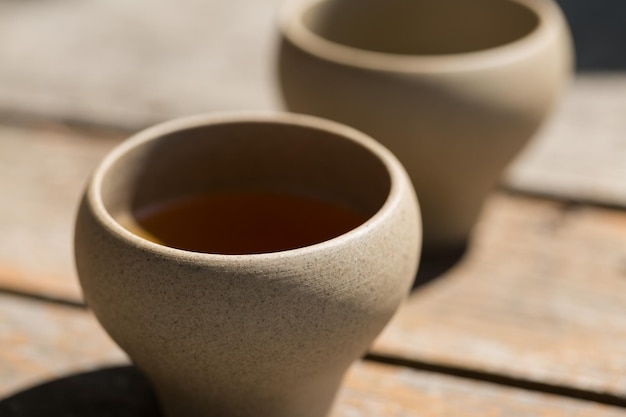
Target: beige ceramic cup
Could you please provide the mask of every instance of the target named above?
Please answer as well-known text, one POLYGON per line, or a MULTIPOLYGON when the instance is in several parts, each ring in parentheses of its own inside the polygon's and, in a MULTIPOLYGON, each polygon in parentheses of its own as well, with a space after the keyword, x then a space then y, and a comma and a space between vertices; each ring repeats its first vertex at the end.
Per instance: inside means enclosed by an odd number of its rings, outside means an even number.
POLYGON ((531 138, 554 105, 571 73, 572 62, 570 36, 561 12, 552 0, 293 0, 286 3, 280 14, 281 41, 278 66, 280 84, 287 108, 295 112, 313 114, 354 126, 380 141, 398 157, 408 171, 419 197, 423 218, 425 252, 441 253, 465 244, 479 214, 483 201, 498 181, 503 170, 531 138))
POLYGON ((86 301, 105 329, 152 381, 166 416, 321 417, 327 414, 343 375, 352 361, 359 357, 387 323, 410 288, 416 272, 421 237, 417 201, 408 176, 394 156, 371 138, 349 127, 308 116, 288 114, 227 114, 191 117, 162 124, 137 134, 110 153, 96 170, 85 193, 76 222, 75 239, 76 264, 86 301), (185 251, 153 243, 133 233, 133 209, 198 193, 249 189, 307 195, 352 207, 368 217, 362 225, 329 240, 301 248, 271 253, 224 255, 185 251))

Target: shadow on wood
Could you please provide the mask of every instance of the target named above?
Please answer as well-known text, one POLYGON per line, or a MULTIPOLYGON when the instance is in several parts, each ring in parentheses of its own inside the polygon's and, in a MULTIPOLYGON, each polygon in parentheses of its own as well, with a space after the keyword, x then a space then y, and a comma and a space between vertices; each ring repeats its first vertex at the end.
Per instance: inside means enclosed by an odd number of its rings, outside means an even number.
POLYGON ((120 366, 83 373, 75 374, 48 382, 18 393, 10 397, 0 401, 0 417, 103 417, 107 416, 126 417, 157 417, 161 416, 153 391, 144 377, 134 366, 120 366))
POLYGON ((442 252, 430 252, 426 251, 422 253, 419 268, 414 282, 412 288, 413 291, 426 284, 445 275, 451 269, 459 263, 467 253, 468 245, 466 241, 464 244, 454 247, 442 252))

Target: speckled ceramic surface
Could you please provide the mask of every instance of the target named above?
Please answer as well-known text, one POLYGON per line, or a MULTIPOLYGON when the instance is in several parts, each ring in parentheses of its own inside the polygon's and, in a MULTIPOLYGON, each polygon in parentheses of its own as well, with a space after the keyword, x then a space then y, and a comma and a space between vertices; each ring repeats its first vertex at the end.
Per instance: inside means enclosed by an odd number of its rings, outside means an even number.
POLYGON ((564 19, 557 5, 549 0, 294 0, 286 3, 280 15, 279 26, 282 35, 278 66, 280 83, 287 108, 293 111, 318 115, 356 127, 380 141, 396 154, 409 172, 419 197, 423 215, 425 251, 438 251, 465 243, 479 213, 483 200, 497 182, 502 171, 533 135, 551 109, 569 77, 572 65, 570 36, 564 19))
POLYGON ((76 221, 75 244, 76 263, 85 298, 106 330, 153 382, 167 416, 215 416, 322 417, 328 412, 343 375, 350 363, 362 354, 385 325, 407 293, 415 276, 421 237, 417 202, 408 176, 392 154, 375 141, 352 128, 308 116, 288 114, 225 114, 193 117, 166 123, 137 134, 112 152, 99 166, 89 183, 76 221), (134 206, 190 194, 243 187, 309 193, 348 204, 369 216, 367 222, 343 235, 318 244, 288 251, 250 255, 218 255, 178 250, 144 240, 124 227, 134 206))

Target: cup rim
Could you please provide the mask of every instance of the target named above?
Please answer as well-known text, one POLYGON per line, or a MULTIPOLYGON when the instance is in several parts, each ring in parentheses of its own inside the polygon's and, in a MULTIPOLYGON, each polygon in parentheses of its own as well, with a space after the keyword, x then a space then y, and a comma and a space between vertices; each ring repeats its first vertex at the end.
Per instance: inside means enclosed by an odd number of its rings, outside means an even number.
POLYGON ((559 36, 563 21, 563 17, 558 6, 549 1, 541 0, 506 0, 520 5, 531 11, 538 19, 537 25, 527 34, 509 43, 476 51, 434 55, 402 54, 382 52, 358 48, 338 43, 327 39, 310 30, 303 22, 302 15, 313 6, 327 0, 285 0, 278 12, 278 27, 283 37, 299 48, 321 59, 348 66, 378 71, 409 73, 438 73, 468 71, 497 66, 516 61, 535 53, 551 40, 559 36))
POLYGON ((332 121, 313 116, 283 112, 264 112, 256 111, 248 112, 234 111, 193 115, 164 122, 145 129, 133 135, 110 151, 97 167, 90 179, 86 193, 86 198, 94 216, 107 231, 132 246, 145 249, 160 255, 193 261, 204 260, 214 262, 242 261, 246 259, 271 260, 297 256, 335 248, 350 240, 359 239, 369 230, 378 226, 400 202, 405 188, 414 196, 417 206, 417 199, 404 168, 394 155, 384 146, 369 136, 351 127, 332 121), (190 251, 171 247, 152 242, 133 233, 120 224, 107 210, 101 196, 102 181, 117 160, 133 149, 158 138, 178 131, 205 126, 242 123, 267 123, 310 128, 336 135, 353 142, 369 151, 383 164, 389 176, 390 182, 389 192, 380 208, 363 223, 349 231, 324 241, 302 247, 280 251, 248 254, 220 254, 190 251))

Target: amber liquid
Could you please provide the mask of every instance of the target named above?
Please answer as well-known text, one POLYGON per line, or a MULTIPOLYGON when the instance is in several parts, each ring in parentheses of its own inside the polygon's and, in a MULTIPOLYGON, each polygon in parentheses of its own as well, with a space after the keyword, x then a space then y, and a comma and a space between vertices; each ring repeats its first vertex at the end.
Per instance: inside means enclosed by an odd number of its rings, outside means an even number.
POLYGON ((132 213, 141 230, 132 230, 138 234, 157 243, 184 250, 218 254, 249 254, 273 252, 303 247, 328 240, 347 232, 363 223, 366 217, 348 208, 331 203, 298 196, 260 192, 240 192, 232 193, 197 195, 142 208, 132 213))

